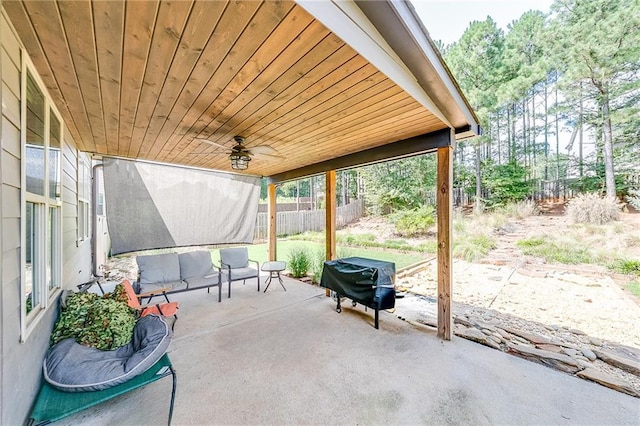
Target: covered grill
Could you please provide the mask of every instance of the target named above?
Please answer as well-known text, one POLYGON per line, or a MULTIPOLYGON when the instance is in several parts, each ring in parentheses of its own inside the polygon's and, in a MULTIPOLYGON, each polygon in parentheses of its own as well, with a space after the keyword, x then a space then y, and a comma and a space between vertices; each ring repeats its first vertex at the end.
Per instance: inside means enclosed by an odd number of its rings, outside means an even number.
POLYGON ((375 328, 378 328, 379 309, 395 308, 395 263, 357 257, 350 257, 325 262, 320 284, 321 286, 332 290, 336 293, 337 299, 336 311, 341 312, 340 297, 351 298, 353 307, 358 303, 375 310, 375 328))

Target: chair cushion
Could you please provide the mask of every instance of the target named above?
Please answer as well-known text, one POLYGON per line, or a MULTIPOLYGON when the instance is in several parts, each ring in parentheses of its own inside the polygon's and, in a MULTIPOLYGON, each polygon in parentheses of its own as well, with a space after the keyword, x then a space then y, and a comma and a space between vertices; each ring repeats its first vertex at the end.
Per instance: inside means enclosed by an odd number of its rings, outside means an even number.
POLYGON ((177 253, 168 253, 166 254, 149 255, 141 256, 137 256, 136 259, 140 273, 140 284, 180 281, 180 271, 179 258, 177 253))
POLYGON ((149 315, 139 319, 134 329, 132 342, 113 351, 105 351, 80 345, 72 338, 62 340, 51 348, 46 355, 43 366, 44 379, 57 389, 69 392, 79 392, 103 390, 125 382, 142 373, 152 366, 164 355, 171 341, 172 333, 169 327, 162 317, 155 315, 149 315))
POLYGON ((236 248, 228 248, 220 249, 220 261, 226 265, 228 265, 232 268, 243 268, 248 266, 248 251, 246 247, 238 247, 236 248))
POLYGON ((180 276, 182 280, 195 277, 201 277, 211 273, 212 266, 211 253, 208 251, 193 251, 179 254, 180 276))
MULTIPOLYGON (((230 281, 235 281, 237 280, 258 277, 258 269, 250 267, 246 267, 244 268, 236 268, 231 270, 231 277, 230 281)), ((228 271, 223 270, 223 274, 226 280, 228 275, 228 271)))

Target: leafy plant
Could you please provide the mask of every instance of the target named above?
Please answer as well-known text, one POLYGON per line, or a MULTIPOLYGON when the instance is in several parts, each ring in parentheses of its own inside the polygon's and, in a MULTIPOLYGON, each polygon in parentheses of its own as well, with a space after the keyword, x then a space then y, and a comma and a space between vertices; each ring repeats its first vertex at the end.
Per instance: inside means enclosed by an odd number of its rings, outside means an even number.
POLYGON ((536 237, 518 241, 516 244, 522 250, 524 254, 544 258, 547 262, 569 264, 592 263, 595 259, 593 254, 579 242, 555 241, 547 240, 540 237, 536 237))
POLYGON ((612 269, 620 273, 640 276, 640 260, 630 259, 618 259, 612 264, 612 269))
POLYGON ((630 189, 627 196, 626 197, 627 201, 635 208, 639 210, 640 210, 640 189, 636 190, 637 189, 630 189))
POLYGON ((575 223, 604 224, 613 221, 618 220, 620 212, 620 206, 617 201, 609 198, 603 198, 594 193, 588 193, 579 195, 569 201, 566 210, 567 216, 575 223))
POLYGON ((416 209, 400 211, 389 216, 389 218, 396 228, 397 233, 402 236, 413 236, 426 234, 431 226, 433 226, 435 222, 435 211, 433 206, 429 205, 424 205, 421 207, 416 209))
POLYGON ((320 281, 323 270, 325 259, 325 254, 323 250, 314 251, 312 256, 311 271, 311 275, 314 283, 319 283, 320 281))
POLYGON ((307 249, 299 247, 296 247, 290 251, 288 259, 289 268, 294 278, 298 278, 306 276, 311 267, 312 262, 311 257, 307 249))
POLYGON ((454 243, 453 252, 453 257, 461 258, 469 262, 475 261, 483 257, 491 250, 496 247, 496 241, 491 237, 484 234, 469 236, 454 243))
POLYGON ((109 293, 101 297, 93 293, 75 293, 66 298, 64 307, 51 335, 50 343, 53 345, 66 338, 73 338, 82 345, 104 350, 112 350, 124 345, 131 341, 136 320, 136 313, 126 304, 126 294, 122 285, 117 285, 113 293, 109 293))
POLYGON ((524 200, 531 193, 531 182, 526 179, 527 175, 527 168, 512 161, 505 164, 494 164, 491 162, 487 162, 484 168, 485 172, 484 181, 484 185, 489 189, 490 197, 486 201, 488 206, 493 207, 503 206, 507 204, 524 200))

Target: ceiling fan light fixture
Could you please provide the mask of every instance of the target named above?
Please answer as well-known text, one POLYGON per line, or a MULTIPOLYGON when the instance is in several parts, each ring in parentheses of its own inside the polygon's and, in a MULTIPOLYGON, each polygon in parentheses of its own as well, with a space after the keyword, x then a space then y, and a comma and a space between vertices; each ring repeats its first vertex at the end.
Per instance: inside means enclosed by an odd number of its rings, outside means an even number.
POLYGON ((231 166, 233 170, 247 170, 249 161, 251 161, 251 157, 247 154, 243 152, 235 152, 228 155, 231 162, 231 166))

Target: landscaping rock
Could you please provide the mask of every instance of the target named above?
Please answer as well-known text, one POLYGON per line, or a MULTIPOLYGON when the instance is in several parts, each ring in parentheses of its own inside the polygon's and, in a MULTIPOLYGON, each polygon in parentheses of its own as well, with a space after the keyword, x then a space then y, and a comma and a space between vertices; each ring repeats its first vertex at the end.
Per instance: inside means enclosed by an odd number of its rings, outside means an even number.
POLYGON ((584 368, 578 363, 578 362, 569 356, 526 346, 514 344, 510 342, 507 342, 507 352, 511 353, 531 361, 564 371, 570 373, 576 373, 584 368))
POLYGON ((547 344, 551 343, 549 339, 536 335, 519 330, 514 329, 510 328, 505 328, 505 330, 512 334, 520 337, 532 343, 537 344, 547 344))
POLYGON ((585 379, 593 381, 602 385, 616 390, 630 395, 636 397, 640 397, 640 393, 636 392, 629 384, 613 376, 593 368, 587 368, 577 373, 577 376, 585 379))
POLYGON ((593 351, 586 347, 581 349, 582 354, 590 361, 594 361, 598 358, 597 357, 593 351))
POLYGON ((595 355, 600 359, 608 364, 616 367, 633 374, 640 377, 640 362, 624 357, 608 352, 601 350, 594 350, 595 355))

